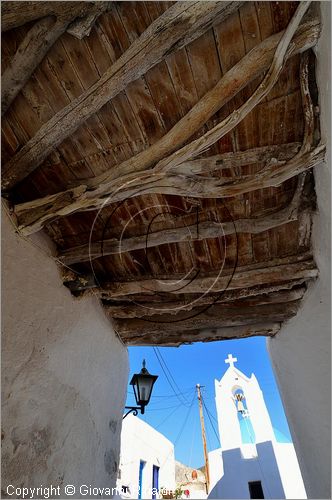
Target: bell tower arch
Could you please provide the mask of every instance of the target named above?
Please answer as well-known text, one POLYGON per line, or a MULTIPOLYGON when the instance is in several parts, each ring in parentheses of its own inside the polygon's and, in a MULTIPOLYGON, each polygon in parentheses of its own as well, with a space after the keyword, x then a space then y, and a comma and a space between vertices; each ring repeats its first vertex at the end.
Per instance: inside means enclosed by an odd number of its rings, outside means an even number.
POLYGON ((243 444, 243 440, 241 430, 241 422, 244 424, 254 444, 267 441, 272 441, 275 439, 271 421, 266 406, 261 389, 254 374, 249 378, 233 365, 237 360, 230 353, 225 361, 229 366, 224 375, 219 382, 215 379, 216 404, 218 419, 218 425, 222 448, 224 450, 239 448, 243 444))

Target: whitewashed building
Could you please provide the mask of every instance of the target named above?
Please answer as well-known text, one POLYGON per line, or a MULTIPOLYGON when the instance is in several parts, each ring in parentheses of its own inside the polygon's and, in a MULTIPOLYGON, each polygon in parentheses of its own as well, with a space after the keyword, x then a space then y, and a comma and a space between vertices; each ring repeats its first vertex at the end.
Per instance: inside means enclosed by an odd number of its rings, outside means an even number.
POLYGON ((166 437, 142 420, 132 415, 128 415, 123 421, 121 437, 121 444, 119 474, 117 486, 120 495, 124 498, 146 499, 150 498, 160 498, 160 490, 175 491, 175 469, 174 446, 166 437))
POLYGON ((209 498, 243 499, 248 498, 289 498, 296 499, 307 498, 293 443, 287 442, 280 442, 281 435, 273 428, 259 384, 254 374, 249 378, 233 365, 238 360, 230 355, 225 362, 229 363, 229 367, 220 381, 215 380, 216 402, 220 440, 222 447, 209 453, 210 487, 209 498))

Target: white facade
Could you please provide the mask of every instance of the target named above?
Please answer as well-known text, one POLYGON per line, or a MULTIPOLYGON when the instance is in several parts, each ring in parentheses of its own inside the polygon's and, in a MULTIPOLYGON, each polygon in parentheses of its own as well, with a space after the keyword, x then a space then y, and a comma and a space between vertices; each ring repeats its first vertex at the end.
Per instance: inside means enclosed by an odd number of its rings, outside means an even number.
MULTIPOLYGON (((2 218, 2 428, 2 490, 6 493, 8 486, 34 488, 39 486, 58 488, 56 497, 65 498, 65 485, 72 485, 76 491, 70 498, 84 498, 79 489, 86 484, 101 489, 115 487, 117 474, 123 406, 125 401, 128 372, 128 353, 117 337, 96 298, 90 297, 76 300, 62 284, 57 265, 50 256, 54 250, 41 233, 26 241, 16 234, 6 214, 2 218)), ((17 497, 10 488, 11 498, 17 497)))
POLYGON ((309 286, 296 316, 284 324, 276 336, 267 340, 271 360, 278 383, 294 444, 297 453, 307 493, 309 498, 331 498, 331 403, 330 399, 331 389, 331 1, 320 2, 321 12, 322 31, 316 52, 317 56, 317 79, 319 95, 321 130, 322 140, 327 146, 326 162, 314 167, 314 174, 318 209, 313 218, 313 227, 312 240, 314 257, 319 271, 319 278, 309 286))
POLYGON ((215 498, 240 499, 251 498, 250 494, 249 483, 260 482, 263 492, 264 498, 307 498, 296 456, 292 443, 281 443, 277 442, 261 389, 256 378, 253 374, 248 378, 234 366, 236 359, 230 355, 226 361, 230 366, 220 381, 215 381, 216 401, 220 439, 223 448, 209 452, 210 489, 209 498, 215 498), (250 437, 250 443, 243 442, 243 428, 250 437))
MULTIPOLYGON (((154 489, 163 489, 175 491, 175 468, 174 445, 164 436, 142 420, 130 414, 123 421, 121 437, 120 465, 118 482, 117 484, 119 492, 123 491, 122 497, 127 498, 153 498, 154 489), (155 484, 153 481, 153 472, 155 468, 155 473, 155 484)), ((160 498, 157 493, 154 498, 160 498)))

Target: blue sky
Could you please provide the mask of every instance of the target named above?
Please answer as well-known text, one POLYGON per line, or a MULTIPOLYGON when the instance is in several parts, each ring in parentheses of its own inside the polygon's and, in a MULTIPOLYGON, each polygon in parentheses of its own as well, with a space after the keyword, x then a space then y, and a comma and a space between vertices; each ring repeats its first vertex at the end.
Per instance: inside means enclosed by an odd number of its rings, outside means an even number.
MULTIPOLYGON (((130 360, 130 380, 133 373, 140 371, 144 357, 149 372, 159 376, 154 387, 152 397, 144 415, 140 417, 163 434, 175 444, 175 455, 177 460, 196 469, 204 464, 203 452, 196 387, 197 382, 203 387, 202 392, 209 414, 205 411, 205 422, 208 447, 209 451, 220 446, 217 437, 218 433, 214 396, 214 380, 222 377, 229 365, 224 362, 230 352, 239 360, 234 365, 247 376, 255 373, 264 395, 265 400, 274 427, 285 436, 286 440, 291 440, 290 434, 266 347, 266 339, 262 337, 254 337, 246 339, 204 343, 198 343, 177 348, 158 348, 174 380, 168 375, 173 385, 173 390, 167 379, 152 347, 133 347, 128 349, 130 360), (179 390, 181 395, 175 395, 179 390)), ((132 389, 128 384, 127 405, 135 405, 132 389)))

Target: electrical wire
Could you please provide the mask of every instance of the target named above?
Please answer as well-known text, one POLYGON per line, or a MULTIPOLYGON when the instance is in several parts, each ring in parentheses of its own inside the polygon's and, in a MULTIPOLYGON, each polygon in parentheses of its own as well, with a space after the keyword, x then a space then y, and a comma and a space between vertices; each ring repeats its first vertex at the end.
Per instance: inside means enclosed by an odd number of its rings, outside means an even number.
POLYGON ((182 392, 175 381, 174 378, 167 367, 167 366, 161 354, 158 349, 158 348, 153 347, 154 352, 160 365, 165 376, 169 384, 175 395, 181 404, 188 407, 188 402, 185 398, 181 399, 179 396, 182 392), (172 378, 178 390, 178 393, 176 390, 170 378, 170 377, 172 378), (166 368, 171 376, 169 377, 166 371, 166 368), (165 369, 162 363, 162 361, 163 361, 165 365, 165 369))
MULTIPOLYGON (((149 405, 146 409, 146 412, 157 411, 162 411, 170 409, 173 409, 178 407, 177 405, 173 405, 173 406, 157 408, 150 408, 149 405)), ((180 406, 182 405, 183 406, 182 402, 180 406)))
MULTIPOLYGON (((154 348, 158 353, 169 375, 173 382, 175 387, 178 391, 178 394, 182 394, 183 390, 182 392, 181 390, 177 383, 168 367, 164 358, 159 348, 154 348)), ((182 397, 185 402, 185 404, 189 404, 189 403, 186 397, 182 397)))
POLYGON ((192 432, 193 430, 192 437, 190 452, 188 464, 189 467, 191 467, 193 451, 194 439, 196 432, 197 424, 197 420, 195 417, 195 413, 194 416, 194 421, 192 427, 192 432))
MULTIPOLYGON (((177 444, 180 439, 183 432, 186 424, 188 420, 190 413, 193 407, 194 400, 195 400, 196 393, 195 391, 191 402, 189 407, 188 408, 184 421, 176 438, 174 444, 174 450, 177 444)), ((161 467, 162 467, 165 465, 169 458, 172 453, 173 449, 166 458, 161 467)))
POLYGON ((204 397, 201 397, 203 405, 203 406, 205 409, 211 426, 217 439, 217 441, 220 448, 220 439, 213 423, 210 414, 210 412, 207 407, 203 398, 204 397))
POLYGON ((180 404, 171 412, 170 412, 168 416, 166 416, 164 420, 154 428, 158 429, 179 409, 184 405, 180 404))
MULTIPOLYGON (((154 395, 153 398, 173 398, 177 396, 173 394, 172 394, 170 395, 154 395)), ((192 392, 192 388, 190 388, 185 390, 181 393, 178 394, 181 395, 188 394, 192 392)))
MULTIPOLYGON (((166 399, 174 398, 178 395, 183 395, 187 394, 192 393, 192 387, 189 388, 180 393, 175 394, 161 395, 152 395, 151 400, 153 400, 156 398, 168 398, 166 399)), ((127 394, 129 395, 133 395, 134 397, 134 391, 128 390, 127 389, 127 394)))

